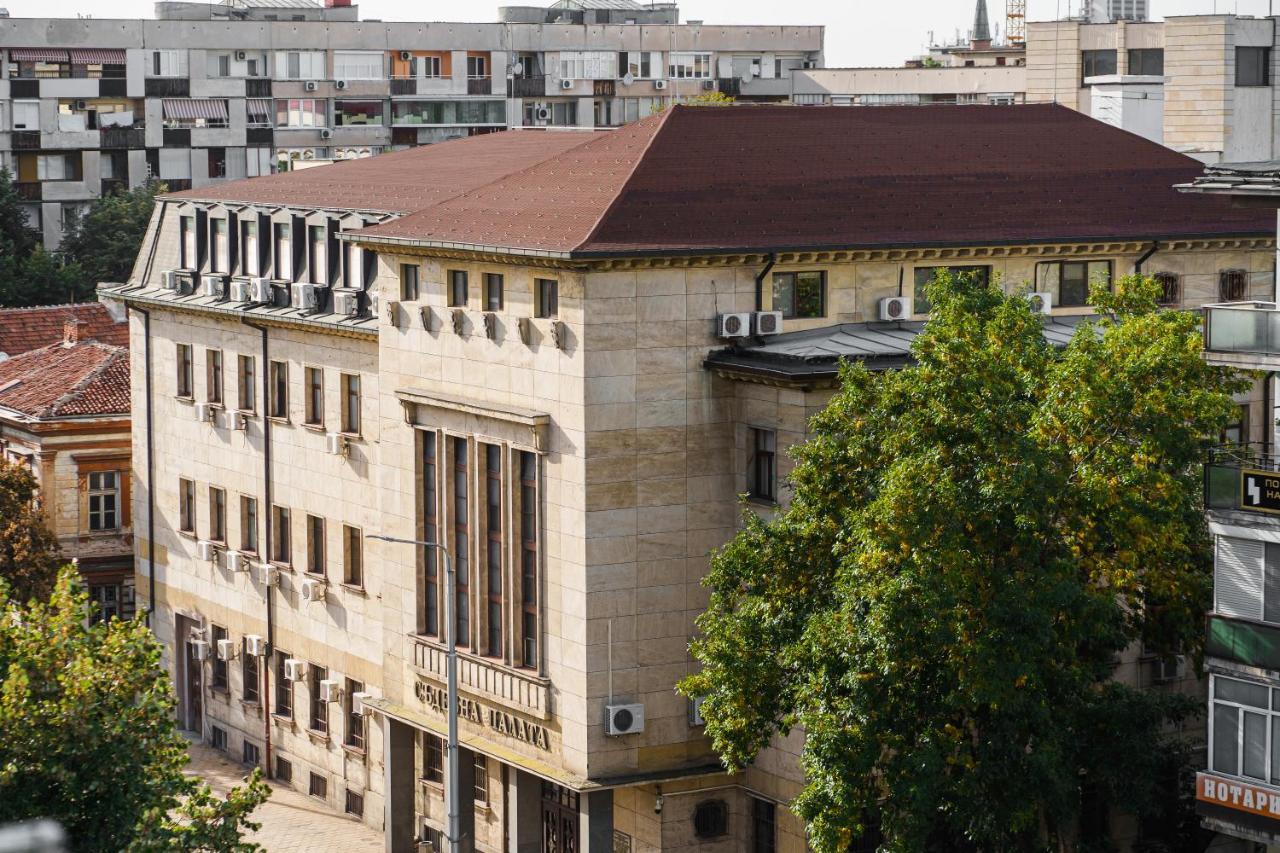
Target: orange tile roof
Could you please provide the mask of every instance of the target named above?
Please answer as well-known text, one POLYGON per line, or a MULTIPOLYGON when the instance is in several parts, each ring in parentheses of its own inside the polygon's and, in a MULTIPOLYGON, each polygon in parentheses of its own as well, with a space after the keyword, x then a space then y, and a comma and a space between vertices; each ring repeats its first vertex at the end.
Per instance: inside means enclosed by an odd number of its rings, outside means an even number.
POLYGON ((130 411, 129 349, 96 342, 81 342, 73 344, 58 343, 23 353, 0 363, 0 406, 39 420, 50 420, 73 416, 128 415, 130 411))
POLYGON ((0 309, 0 354, 13 356, 63 340, 65 322, 71 318, 86 324, 79 329, 79 340, 96 340, 116 346, 128 346, 128 322, 115 320, 103 304, 95 302, 7 309, 0 309))

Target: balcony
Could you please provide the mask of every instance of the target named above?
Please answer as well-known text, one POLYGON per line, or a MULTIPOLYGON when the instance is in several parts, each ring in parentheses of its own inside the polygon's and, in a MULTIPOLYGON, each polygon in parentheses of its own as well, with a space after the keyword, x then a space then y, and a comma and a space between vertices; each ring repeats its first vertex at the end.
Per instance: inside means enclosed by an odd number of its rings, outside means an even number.
POLYGON ((1213 614, 1207 617, 1205 655, 1209 657, 1232 661, 1248 666, 1270 670, 1280 670, 1280 625, 1272 625, 1213 614))
POLYGON ((414 95, 418 94, 417 83, 417 78, 392 78, 390 81, 390 94, 393 96, 414 95))
POLYGON ((38 131, 16 131, 12 133, 12 146, 13 150, 35 150, 41 148, 41 133, 38 131))
POLYGON ((104 149, 140 149, 145 147, 145 128, 137 126, 131 127, 110 127, 101 129, 101 140, 100 147, 104 149))
POLYGON ((269 79, 246 79, 245 83, 246 89, 246 97, 270 97, 272 94, 272 81, 269 79))
POLYGON ((100 96, 105 98, 108 97, 117 97, 122 98, 127 96, 127 80, 123 77, 119 78, 105 78, 100 81, 100 96))
POLYGON ((107 197, 119 193, 127 192, 128 187, 127 182, 122 179, 107 178, 101 180, 101 185, 100 196, 107 197))
POLYGON ((518 77, 511 79, 511 97, 519 98, 530 97, 543 97, 546 93, 546 75, 518 77))
POLYGON ((272 145, 274 138, 274 132, 272 127, 250 127, 246 129, 246 144, 251 145, 272 145))
POLYGON ((42 198, 42 184, 39 182, 15 182, 13 185, 18 195, 23 199, 29 201, 40 201, 42 198))
POLYGON ((1211 450, 1204 469, 1204 506, 1209 511, 1239 511, 1273 516, 1280 524, 1280 458, 1260 451, 1255 446, 1215 448, 1211 450))
POLYGON ((614 97, 616 94, 616 81, 612 80, 593 80, 593 95, 596 97, 614 97))
POLYGON ((1213 363, 1250 369, 1280 369, 1280 312, 1274 302, 1235 302, 1205 306, 1204 338, 1206 359, 1213 363))
POLYGON ((190 97, 190 82, 188 78, 150 78, 145 80, 145 96, 150 97, 190 97))
POLYGON ((467 79, 467 95, 488 95, 492 94, 492 82, 490 77, 475 77, 467 79))

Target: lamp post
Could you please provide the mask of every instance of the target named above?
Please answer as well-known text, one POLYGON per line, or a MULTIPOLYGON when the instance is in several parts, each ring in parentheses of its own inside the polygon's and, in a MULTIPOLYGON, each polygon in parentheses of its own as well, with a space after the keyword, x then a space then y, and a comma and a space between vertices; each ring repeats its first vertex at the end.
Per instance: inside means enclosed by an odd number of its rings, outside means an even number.
POLYGON ((453 562, 447 548, 442 543, 420 540, 399 538, 370 533, 366 538, 392 543, 436 549, 443 557, 446 579, 446 592, 445 613, 447 652, 446 664, 447 680, 447 763, 445 789, 447 819, 445 835, 448 853, 458 853, 460 842, 460 813, 457 668, 456 625, 455 611, 456 605, 456 580, 453 562))

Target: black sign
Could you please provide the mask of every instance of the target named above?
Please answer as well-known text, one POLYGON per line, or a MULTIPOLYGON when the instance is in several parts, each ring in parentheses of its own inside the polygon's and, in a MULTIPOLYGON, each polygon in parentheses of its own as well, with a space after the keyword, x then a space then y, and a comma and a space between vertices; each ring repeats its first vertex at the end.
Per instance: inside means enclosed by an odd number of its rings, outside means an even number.
POLYGON ((1280 514, 1280 472, 1269 472, 1249 470, 1241 470, 1241 490, 1240 505, 1242 509, 1251 511, 1280 514))

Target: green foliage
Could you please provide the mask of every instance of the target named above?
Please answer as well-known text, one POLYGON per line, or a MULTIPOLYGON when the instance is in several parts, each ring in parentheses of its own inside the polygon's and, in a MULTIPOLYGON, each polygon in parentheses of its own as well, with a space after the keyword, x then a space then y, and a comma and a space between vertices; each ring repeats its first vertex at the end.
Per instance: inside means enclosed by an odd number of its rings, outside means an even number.
MULTIPOLYGON (((59 545, 36 501, 38 489, 34 476, 26 466, 0 459, 0 581, 7 583, 6 593, 19 602, 33 598, 46 599, 53 589, 61 562, 59 545)), ((0 604, 6 599, 0 594, 0 604)))
POLYGON ((732 769, 748 765, 776 734, 803 727, 806 785, 793 807, 807 822, 813 848, 835 853, 869 828, 879 828, 887 851, 1100 849, 1103 821, 1093 820, 1098 802, 1142 816, 1164 807, 1169 727, 1197 709, 1194 700, 1125 687, 1110 680, 1117 654, 1139 640, 1158 650, 1197 652, 1212 577, 1200 500, 1203 436, 1219 434, 1244 383, 1203 362, 1197 320, 1191 313, 1156 311, 1156 283, 1131 276, 1092 296, 1103 317, 1082 327, 1063 352, 1052 349, 1028 300, 943 274, 928 289, 933 315, 913 346, 914 366, 873 375, 860 365, 843 369, 841 390, 811 424, 811 439, 794 451, 793 502, 768 523, 748 513, 744 530, 712 558, 711 601, 692 649, 704 668, 681 684, 682 693, 706 696, 703 711, 714 747, 732 769))
POLYGON ((203 784, 181 772, 187 760, 185 739, 173 728, 175 701, 167 675, 160 667, 161 646, 142 622, 115 620, 90 625, 91 606, 73 568, 65 567, 50 600, 22 606, 9 602, 0 616, 0 823, 42 817, 56 819, 67 829, 74 851, 175 850, 245 853, 259 849, 240 840, 242 830, 255 828, 248 817, 269 792, 258 776, 219 802, 203 784))
POLYGON ((123 282, 128 279, 154 209, 156 194, 168 191, 163 183, 153 181, 130 190, 115 193, 95 201, 84 215, 75 219, 65 233, 61 249, 69 264, 77 264, 81 271, 81 279, 95 288, 98 282, 123 282))
POLYGON ((22 200, 14 185, 12 173, 6 168, 0 167, 0 258, 15 257, 25 257, 40 241, 40 234, 28 224, 22 208, 22 200))
POLYGON ((696 107, 709 107, 732 106, 735 102, 735 98, 716 90, 701 93, 695 96, 684 98, 679 101, 680 105, 696 107))

